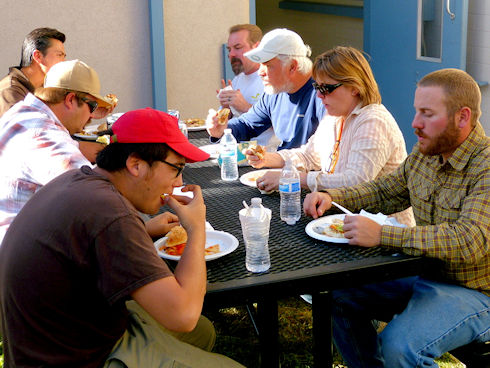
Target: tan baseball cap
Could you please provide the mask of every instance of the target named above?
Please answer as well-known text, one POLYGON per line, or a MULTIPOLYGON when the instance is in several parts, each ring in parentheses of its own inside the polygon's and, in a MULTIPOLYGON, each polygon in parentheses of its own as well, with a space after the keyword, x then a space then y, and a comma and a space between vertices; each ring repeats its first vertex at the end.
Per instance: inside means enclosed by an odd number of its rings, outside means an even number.
POLYGON ((95 70, 80 60, 72 60, 60 62, 51 67, 44 79, 44 88, 61 88, 79 92, 83 92, 91 95, 95 97, 100 107, 108 107, 113 105, 112 100, 106 97, 100 96, 100 83, 98 75, 95 70))

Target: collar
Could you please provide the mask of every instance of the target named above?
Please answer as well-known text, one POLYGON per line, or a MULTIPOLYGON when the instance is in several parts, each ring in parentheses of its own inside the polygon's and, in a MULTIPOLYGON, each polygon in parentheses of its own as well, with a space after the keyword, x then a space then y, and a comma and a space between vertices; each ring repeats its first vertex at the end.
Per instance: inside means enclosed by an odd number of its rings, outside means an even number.
POLYGON ((488 146, 488 139, 485 134, 484 130, 480 122, 478 120, 475 126, 465 140, 455 151, 449 158, 446 162, 449 164, 456 170, 460 171, 466 166, 469 161, 474 155, 475 151, 480 151, 483 147, 488 146))

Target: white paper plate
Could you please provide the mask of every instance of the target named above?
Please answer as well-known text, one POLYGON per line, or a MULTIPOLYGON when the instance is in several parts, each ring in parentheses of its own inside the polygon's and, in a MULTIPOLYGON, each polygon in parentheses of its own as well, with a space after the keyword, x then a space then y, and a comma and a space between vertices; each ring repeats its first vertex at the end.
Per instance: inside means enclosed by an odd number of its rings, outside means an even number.
MULTIPOLYGON (((220 248, 220 252, 215 254, 205 256, 205 260, 208 261, 216 259, 226 255, 232 252, 237 248, 239 243, 236 237, 226 232, 221 231, 207 230, 206 233, 206 241, 205 248, 219 243, 220 248)), ((159 251, 158 247, 163 243, 166 242, 167 237, 163 237, 154 242, 156 249, 160 257, 167 259, 176 261, 180 260, 180 256, 169 255, 163 251, 159 251)))
POLYGON ((218 144, 208 144, 210 145, 206 145, 198 147, 200 149, 209 154, 211 159, 216 159, 219 157, 220 149, 220 145, 218 144))
POLYGON ((343 220, 346 214, 337 214, 335 215, 331 215, 322 217, 312 221, 306 225, 305 229, 306 233, 311 237, 320 240, 337 243, 348 243, 348 239, 344 238, 337 238, 328 236, 315 231, 315 228, 320 227, 327 226, 327 224, 331 224, 333 219, 339 219, 343 220))
POLYGON ((240 178, 240 182, 245 185, 252 187, 257 187, 256 183, 256 179, 264 175, 266 172, 271 171, 281 171, 281 169, 262 169, 260 170, 254 170, 242 175, 240 178))
POLYGON ((189 131, 199 131, 206 130, 206 125, 201 125, 203 126, 199 126, 187 127, 188 132, 189 131))
MULTIPOLYGON (((75 137, 87 140, 93 140, 95 141, 98 137, 98 135, 96 134, 86 134, 76 133, 72 135, 75 136, 75 137)), ((91 132, 86 132, 89 133, 91 132)))

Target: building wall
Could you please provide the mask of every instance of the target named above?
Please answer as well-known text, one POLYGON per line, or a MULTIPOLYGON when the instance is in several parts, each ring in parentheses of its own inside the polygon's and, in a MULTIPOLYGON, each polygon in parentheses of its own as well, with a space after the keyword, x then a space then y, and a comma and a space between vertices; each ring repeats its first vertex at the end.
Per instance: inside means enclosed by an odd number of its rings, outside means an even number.
MULTIPOLYGON (((470 0, 469 3, 467 52, 467 70, 473 77, 479 81, 484 81, 490 83, 490 2, 487 0, 470 0)), ((481 87, 482 97, 482 116, 480 120, 485 128, 486 134, 490 136, 490 86, 486 85, 481 87)))
POLYGON ((167 102, 168 108, 180 110, 182 118, 205 118, 209 108, 217 108, 219 104, 216 95, 216 90, 220 88, 221 84, 223 62, 222 53, 222 44, 227 42, 229 27, 235 24, 249 22, 249 0, 206 0, 205 4, 200 0, 164 0, 164 17, 167 90, 167 102))
POLYGON ((356 18, 316 13, 283 9, 278 8, 280 0, 258 0, 256 3, 256 24, 261 27, 264 33, 275 28, 288 28, 298 33, 303 39, 306 44, 310 45, 312 52, 312 58, 337 45, 352 46, 362 50, 363 44, 363 20, 356 18))
POLYGON ((0 60, 0 76, 6 75, 10 66, 18 66, 23 39, 33 29, 43 27, 55 28, 66 34, 65 47, 68 59, 80 59, 95 69, 99 75, 102 94, 115 93, 119 98, 119 105, 114 112, 123 112, 152 105, 152 86, 148 5, 146 1, 122 0, 86 0, 82 2, 75 0, 52 0, 48 1, 30 0, 1 0, 0 24, 2 24, 2 35, 0 39, 0 49, 2 53, 0 60))

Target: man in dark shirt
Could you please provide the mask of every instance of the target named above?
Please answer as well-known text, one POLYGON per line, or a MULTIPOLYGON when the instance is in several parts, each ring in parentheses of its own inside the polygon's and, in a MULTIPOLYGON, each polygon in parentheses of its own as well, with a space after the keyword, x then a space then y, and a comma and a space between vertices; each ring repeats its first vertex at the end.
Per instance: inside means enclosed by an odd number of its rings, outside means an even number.
POLYGON ((214 330, 209 321, 200 316, 206 287, 206 268, 204 255, 205 235, 205 207, 200 188, 189 184, 182 191, 193 193, 193 200, 162 195, 172 193, 174 188, 183 185, 181 174, 186 162, 206 160, 209 155, 190 144, 178 128, 177 121, 168 114, 148 108, 125 113, 112 127, 111 143, 98 154, 96 169, 85 166, 62 174, 43 187, 25 205, 11 225, 0 248, 0 306, 6 366, 40 367, 134 367, 171 366, 242 367, 237 363, 223 356, 207 352, 197 347, 211 349, 214 342, 214 330), (173 274, 159 257, 139 213, 156 214, 164 203, 173 209, 188 234, 187 244, 173 274), (182 341, 193 341, 194 346, 182 341))

